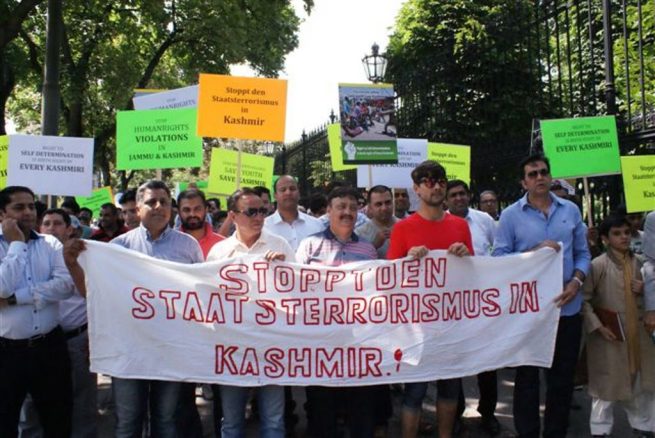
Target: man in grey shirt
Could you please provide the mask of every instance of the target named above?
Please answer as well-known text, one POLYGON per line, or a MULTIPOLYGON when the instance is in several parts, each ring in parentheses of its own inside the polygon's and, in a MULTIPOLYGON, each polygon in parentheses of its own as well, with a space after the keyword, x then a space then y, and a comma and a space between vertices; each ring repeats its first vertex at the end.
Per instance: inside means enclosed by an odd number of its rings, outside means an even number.
MULTIPOLYGON (((115 238, 110 242, 155 258, 183 263, 202 263, 204 259, 200 246, 194 238, 187 234, 171 229, 169 225, 172 204, 170 190, 163 181, 151 180, 140 186, 136 194, 137 210, 141 223, 138 227, 115 238)), ((116 404, 116 437, 128 437, 141 436, 141 431, 148 405, 150 406, 151 432, 154 437, 176 437, 175 413, 179 395, 180 383, 174 382, 139 379, 128 379, 113 377, 112 381, 116 404)), ((67 242, 64 252, 66 264, 81 294, 85 296, 84 273, 76 258, 84 248, 84 243, 79 240, 67 242)))

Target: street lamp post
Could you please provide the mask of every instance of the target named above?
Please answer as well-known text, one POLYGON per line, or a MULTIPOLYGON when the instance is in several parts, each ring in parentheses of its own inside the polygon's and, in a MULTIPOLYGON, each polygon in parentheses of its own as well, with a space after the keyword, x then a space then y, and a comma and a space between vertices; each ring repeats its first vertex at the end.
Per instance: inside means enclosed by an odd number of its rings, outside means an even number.
POLYGON ((379 54, 379 46, 375 42, 371 48, 371 55, 365 55, 362 59, 366 75, 369 81, 375 83, 383 82, 387 64, 387 57, 383 54, 379 54))

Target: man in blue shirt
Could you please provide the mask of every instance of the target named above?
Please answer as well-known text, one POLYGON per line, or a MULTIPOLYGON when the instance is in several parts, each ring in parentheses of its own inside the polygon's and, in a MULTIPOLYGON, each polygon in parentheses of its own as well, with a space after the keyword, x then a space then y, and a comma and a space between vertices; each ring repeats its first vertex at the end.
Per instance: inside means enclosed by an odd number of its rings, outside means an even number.
MULTIPOLYGON (((169 188, 162 181, 152 180, 140 186, 136 194, 137 210, 141 223, 138 227, 113 239, 110 243, 119 245, 159 259, 191 264, 204 262, 204 258, 199 245, 195 239, 189 235, 169 228, 172 202, 169 188)), ((177 382, 112 377, 112 383, 115 397, 117 422, 115 437, 130 437, 141 436, 141 431, 148 405, 150 406, 151 432, 154 437, 176 437, 175 413, 181 384, 177 382)), ((67 241, 64 252, 66 264, 81 294, 85 296, 84 273, 77 261, 78 254, 84 249, 84 244, 81 240, 67 241)))
MULTIPOLYGON (((561 311, 552 366, 546 371, 548 375, 543 437, 565 437, 568 426, 568 418, 573 389, 573 379, 578 356, 581 336, 581 323, 582 285, 590 264, 590 254, 587 247, 586 229, 577 206, 571 202, 560 198, 550 192, 551 178, 549 160, 541 155, 531 155, 520 163, 522 185, 527 194, 502 212, 495 238, 493 256, 532 251, 548 246, 557 251, 563 251, 563 292, 554 299, 561 311)), ((540 429, 539 406, 539 368, 529 366, 517 367, 515 380, 513 410, 515 426, 520 437, 539 437, 540 429)))

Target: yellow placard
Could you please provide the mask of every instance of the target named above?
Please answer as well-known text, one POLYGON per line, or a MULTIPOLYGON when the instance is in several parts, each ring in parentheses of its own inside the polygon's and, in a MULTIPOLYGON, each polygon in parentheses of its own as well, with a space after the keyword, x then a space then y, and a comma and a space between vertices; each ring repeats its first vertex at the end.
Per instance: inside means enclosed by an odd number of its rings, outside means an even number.
POLYGON ((438 161, 446 170, 448 180, 459 179, 470 185, 471 151, 470 146, 439 143, 428 143, 428 159, 438 161))
MULTIPOLYGON (((220 148, 214 148, 212 150, 207 191, 213 193, 231 195, 237 188, 236 180, 237 174, 238 152, 233 150, 228 150, 220 148)), ((240 188, 247 187, 264 186, 273 192, 273 174, 274 158, 245 153, 241 153, 240 166, 240 188)))
POLYGON ((8 154, 8 146, 9 136, 0 136, 0 188, 6 187, 7 172, 8 154))
POLYGON ((358 165, 349 165, 343 164, 343 153, 341 137, 341 125, 338 123, 334 123, 327 126, 327 133, 332 169, 335 172, 356 169, 358 165))
POLYGON ((644 156, 624 156, 620 157, 621 163, 621 167, 627 211, 628 213, 639 212, 647 212, 655 209, 655 155, 646 155, 644 156))
POLYGON ((260 78, 249 78, 207 74, 200 74, 199 85, 197 134, 200 136, 284 142, 285 129, 287 80, 260 78))

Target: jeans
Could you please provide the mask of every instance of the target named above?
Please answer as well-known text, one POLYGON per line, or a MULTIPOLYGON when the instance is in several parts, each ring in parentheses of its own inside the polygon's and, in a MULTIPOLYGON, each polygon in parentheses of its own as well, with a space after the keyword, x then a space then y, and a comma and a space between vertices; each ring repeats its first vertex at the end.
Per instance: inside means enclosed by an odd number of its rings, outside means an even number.
MULTIPOLYGON (((551 368, 546 370, 546 402, 544 420, 544 438, 557 437, 565 437, 568 429, 570 407, 574 385, 574 376, 578 357, 582 325, 582 319, 580 315, 560 317, 556 340, 554 356, 551 368)), ((540 368, 531 366, 524 366, 516 368, 513 408, 515 427, 520 437, 538 438, 540 431, 539 402, 539 378, 540 368)))
POLYGON ((321 438, 336 438, 341 436, 338 429, 337 418, 339 411, 345 411, 346 419, 350 436, 360 438, 372 438, 374 434, 375 422, 375 413, 376 403, 374 397, 378 396, 380 389, 376 386, 348 387, 334 387, 308 386, 306 392, 309 405, 308 416, 313 429, 309 432, 314 436, 321 438))
MULTIPOLYGON (((421 412, 423 400, 426 394, 428 386, 428 382, 404 383, 404 392, 402 404, 403 409, 408 411, 421 412)), ((457 402, 459 397, 462 386, 461 378, 454 378, 436 381, 437 389, 437 401, 446 401, 457 402)))
MULTIPOLYGON (((260 431, 259 436, 263 438, 284 438, 285 434, 284 417, 284 387, 273 385, 257 387, 257 396, 260 420, 260 431)), ((220 386, 222 409, 223 407, 222 438, 242 438, 245 433, 245 409, 251 388, 225 385, 220 386)))
POLYGON ((176 428, 175 415, 181 383, 175 382, 135 379, 125 379, 113 377, 112 382, 115 397, 117 424, 115 438, 142 438, 142 427, 146 412, 148 403, 150 407, 150 427, 152 436, 159 438, 176 437, 176 428))

